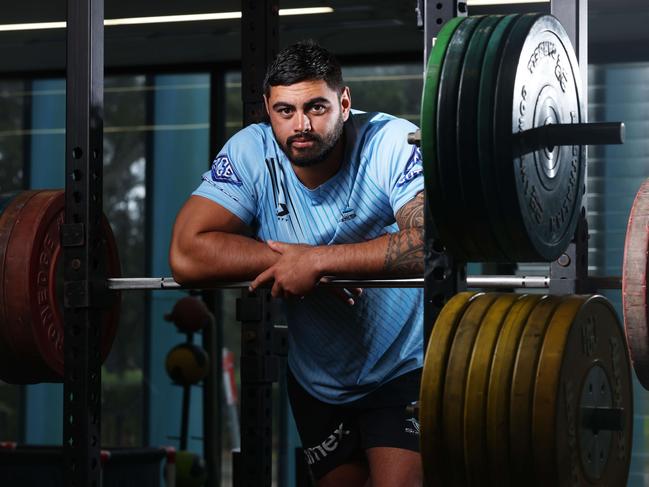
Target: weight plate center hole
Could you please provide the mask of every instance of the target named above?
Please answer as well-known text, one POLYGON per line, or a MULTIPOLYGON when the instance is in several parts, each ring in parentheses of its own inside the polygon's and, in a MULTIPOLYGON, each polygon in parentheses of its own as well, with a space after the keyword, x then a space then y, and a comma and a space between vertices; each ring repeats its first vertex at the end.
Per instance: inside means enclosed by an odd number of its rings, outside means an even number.
POLYGON ((584 471, 588 478, 594 481, 600 479, 605 469, 612 446, 613 434, 605 424, 593 419, 589 420, 584 416, 587 414, 592 416, 592 410, 600 408, 611 408, 613 404, 613 396, 609 378, 603 367, 595 363, 590 369, 582 386, 579 408, 581 417, 579 422, 580 426, 578 435, 582 464, 584 471))
MULTIPOLYGON (((537 108, 534 119, 534 126, 536 127, 562 123, 561 111, 558 103, 553 95, 554 89, 552 86, 546 86, 541 91, 537 100, 537 108)), ((559 172, 560 156, 560 147, 554 146, 548 146, 541 151, 537 152, 537 164, 545 178, 551 180, 555 178, 559 172)))

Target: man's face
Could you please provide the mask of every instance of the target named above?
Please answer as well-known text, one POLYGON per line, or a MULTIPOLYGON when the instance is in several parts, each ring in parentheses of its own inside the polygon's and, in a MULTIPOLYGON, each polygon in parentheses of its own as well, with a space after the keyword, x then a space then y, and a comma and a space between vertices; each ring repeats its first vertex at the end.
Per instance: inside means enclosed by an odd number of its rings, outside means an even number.
POLYGON ((288 86, 274 86, 270 88, 269 96, 264 98, 275 138, 291 162, 297 166, 306 167, 315 165, 325 160, 332 151, 341 136, 344 122, 348 119, 351 104, 349 91, 346 87, 340 95, 329 87, 324 80, 301 81, 288 86))

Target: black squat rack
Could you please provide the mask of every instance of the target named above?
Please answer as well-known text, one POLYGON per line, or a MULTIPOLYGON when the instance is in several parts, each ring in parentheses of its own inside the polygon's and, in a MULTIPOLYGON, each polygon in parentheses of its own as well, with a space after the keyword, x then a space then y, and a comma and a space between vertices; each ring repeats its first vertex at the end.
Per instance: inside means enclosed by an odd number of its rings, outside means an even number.
MULTIPOLYGON (((102 306, 108 299, 101 240, 103 146, 103 0, 68 0, 67 25, 67 102, 65 175, 66 213, 61 235, 64 252, 65 351, 64 406, 64 436, 65 484, 71 487, 100 486, 101 375, 99 329, 102 306)), ((272 443, 272 383, 278 380, 278 355, 285 354, 285 334, 274 327, 273 302, 267 290, 244 294, 237 303, 238 319, 242 322, 241 379, 241 452, 235 456, 235 487, 271 486, 272 443)), ((259 121, 263 113, 261 86, 266 67, 276 54, 278 46, 278 0, 242 1, 242 80, 245 124, 259 121)), ((431 235, 427 233, 424 284, 425 292, 424 335, 429 336, 433 324, 443 305, 451 296, 467 287, 466 265, 435 249, 431 235)), ((574 239, 565 254, 550 265, 549 287, 550 293, 561 294, 584 292, 593 286, 587 275, 587 225, 584 211, 574 239)), ((580 61, 582 79, 587 86, 587 0, 552 0, 548 8, 566 28, 580 61)), ((417 0, 420 27, 424 30, 424 60, 428 58, 433 39, 445 21, 467 13, 466 3, 456 0, 417 0)), ((535 11, 548 11, 547 2, 532 5, 535 11)), ((426 214, 426 227, 431 229, 431 215, 426 214)))

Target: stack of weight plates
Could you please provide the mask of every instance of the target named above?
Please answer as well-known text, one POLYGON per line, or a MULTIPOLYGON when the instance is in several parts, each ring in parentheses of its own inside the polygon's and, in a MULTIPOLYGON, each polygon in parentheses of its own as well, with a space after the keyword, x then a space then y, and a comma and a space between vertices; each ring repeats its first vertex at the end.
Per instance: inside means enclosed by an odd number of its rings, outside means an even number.
MULTIPOLYGON (((64 372, 64 338, 65 332, 63 320, 63 259, 60 232, 61 226, 64 222, 64 192, 59 190, 33 190, 0 195, 0 381, 21 384, 62 381, 64 372)), ((107 357, 117 331, 120 307, 119 294, 114 294, 103 303, 98 303, 100 292, 93 292, 93 308, 98 312, 103 312, 102 327, 94 331, 101 334, 101 361, 107 357)), ((105 255, 106 273, 109 277, 120 277, 120 269, 117 245, 108 221, 103 217, 100 239, 90 244, 99 246, 105 255)))
POLYGON ((454 296, 443 309, 433 328, 424 365, 420 398, 421 448, 426 486, 602 486, 625 485, 630 464, 633 411, 630 366, 623 332, 613 307, 603 296, 552 296, 465 292, 454 296))
POLYGON ((461 261, 492 262, 534 262, 554 260, 565 250, 574 234, 582 208, 581 203, 584 190, 585 152, 582 146, 549 147, 521 155, 516 133, 548 124, 584 122, 585 118, 580 96, 581 84, 578 65, 566 32, 553 16, 538 14, 520 15, 456 18, 448 22, 439 33, 428 63, 422 101, 421 130, 427 200, 434 222, 436 235, 448 252, 461 261))

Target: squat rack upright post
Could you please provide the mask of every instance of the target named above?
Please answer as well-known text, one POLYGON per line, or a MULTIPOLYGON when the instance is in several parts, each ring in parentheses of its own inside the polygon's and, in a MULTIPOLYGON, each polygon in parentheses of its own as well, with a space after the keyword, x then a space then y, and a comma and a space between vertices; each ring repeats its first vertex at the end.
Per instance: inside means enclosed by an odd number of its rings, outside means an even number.
POLYGON ((100 354, 101 304, 106 297, 105 284, 106 277, 101 241, 103 162, 103 0, 67 0, 67 51, 65 187, 65 222, 61 227, 61 242, 63 249, 64 281, 64 361, 63 446, 65 471, 64 478, 66 487, 99 487, 101 482, 100 448, 101 444, 101 362, 100 354))
MULTIPOLYGON (((425 217, 424 296, 424 343, 427 344, 433 325, 446 302, 455 294, 466 289, 466 265, 457 261, 434 244, 433 219, 427 204, 424 204, 425 217)), ((428 58, 433 46, 433 40, 437 35, 444 23, 454 17, 466 15, 466 3, 455 0, 418 0, 417 5, 420 26, 424 31, 424 70, 426 69, 428 58)))
MULTIPOLYGON (((67 23, 66 175, 65 180, 66 204, 65 222, 60 229, 64 253, 65 357, 63 430, 64 434, 65 484, 70 487, 98 487, 101 481, 100 449, 101 445, 101 383, 100 330, 102 305, 106 298, 106 278, 100 229, 102 213, 103 155, 103 0, 68 0, 67 23)), ((264 300, 250 296, 258 305, 250 317, 247 306, 241 306, 243 347, 241 368, 242 380, 242 449, 238 482, 251 486, 270 485, 271 443, 271 386, 277 371, 273 373, 272 338, 268 340, 270 321, 266 319, 264 300), (257 453, 259 445, 263 456, 257 453)), ((243 83, 245 124, 259 121, 263 114, 261 86, 266 67, 277 51, 277 22, 279 7, 277 0, 262 2, 243 2, 242 33, 243 83)))
MULTIPOLYGON (((272 486, 272 440, 273 406, 272 384, 278 380, 278 360, 274 348, 274 338, 272 300, 268 289, 261 289, 254 293, 243 292, 242 297, 237 300, 237 318, 241 324, 240 389, 241 452, 233 454, 234 487, 272 486)), ((265 111, 262 94, 262 86, 266 68, 272 61, 277 53, 278 46, 279 0, 242 1, 241 41, 242 45, 242 94, 244 113, 244 126, 261 121, 265 111)))
MULTIPOLYGON (((570 294, 592 292, 591 285, 588 281, 588 243, 587 198, 584 194, 583 209, 574 237, 567 250, 554 262, 550 263, 550 293, 557 294, 570 294)), ((579 64, 582 83, 581 92, 581 98, 584 110, 583 121, 587 122, 588 102, 588 62, 587 49, 588 29, 587 22, 588 0, 551 0, 550 12, 558 18, 566 30, 576 53, 579 64)), ((587 189, 586 176, 583 183, 587 189)))

